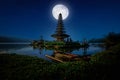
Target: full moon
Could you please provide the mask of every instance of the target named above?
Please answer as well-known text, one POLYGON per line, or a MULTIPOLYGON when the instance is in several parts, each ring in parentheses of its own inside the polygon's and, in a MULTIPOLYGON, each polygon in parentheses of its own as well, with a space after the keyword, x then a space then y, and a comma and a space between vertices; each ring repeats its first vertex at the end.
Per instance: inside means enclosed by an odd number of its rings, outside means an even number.
POLYGON ((54 6, 52 10, 53 17, 56 19, 58 19, 59 14, 61 13, 62 15, 63 20, 64 20, 68 17, 69 13, 69 12, 68 8, 64 5, 60 4, 58 4, 54 6))

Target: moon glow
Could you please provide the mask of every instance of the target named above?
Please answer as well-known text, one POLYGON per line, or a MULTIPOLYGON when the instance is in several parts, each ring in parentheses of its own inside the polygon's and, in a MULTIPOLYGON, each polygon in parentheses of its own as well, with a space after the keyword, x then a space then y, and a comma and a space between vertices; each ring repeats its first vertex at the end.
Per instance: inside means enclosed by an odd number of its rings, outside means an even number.
POLYGON ((68 9, 65 5, 59 4, 58 4, 54 6, 52 10, 53 17, 56 19, 58 19, 59 14, 61 13, 62 15, 63 20, 67 18, 69 14, 69 10, 68 9))

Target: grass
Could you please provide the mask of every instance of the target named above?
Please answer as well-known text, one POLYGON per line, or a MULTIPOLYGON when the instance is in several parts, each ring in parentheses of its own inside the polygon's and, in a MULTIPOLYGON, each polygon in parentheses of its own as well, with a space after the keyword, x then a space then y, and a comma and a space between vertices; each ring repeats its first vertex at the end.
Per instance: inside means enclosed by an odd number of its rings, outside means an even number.
POLYGON ((92 56, 90 61, 89 62, 83 61, 70 62, 62 63, 55 63, 49 62, 39 58, 35 57, 26 56, 14 54, 0 54, 0 80, 116 80, 118 77, 118 80, 119 80, 119 74, 120 56, 120 44, 119 44, 110 49, 106 51, 104 51, 100 53, 98 53, 92 56))

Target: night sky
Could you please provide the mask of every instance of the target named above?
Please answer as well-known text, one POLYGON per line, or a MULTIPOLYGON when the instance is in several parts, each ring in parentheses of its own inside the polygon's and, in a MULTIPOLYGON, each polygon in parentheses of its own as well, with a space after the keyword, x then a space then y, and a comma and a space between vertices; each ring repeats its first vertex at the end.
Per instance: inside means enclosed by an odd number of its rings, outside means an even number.
POLYGON ((84 38, 88 39, 95 38, 99 38, 104 37, 107 33, 112 32, 116 32, 116 33, 120 32, 120 1, 118 0, 0 0, 0 36, 8 36, 21 38, 28 39, 39 39, 41 35, 42 35, 45 40, 55 40, 51 37, 51 33, 52 34, 55 32, 57 24, 57 20, 52 16, 52 8, 57 4, 62 4, 66 5, 69 9, 70 13, 68 18, 65 20, 64 21, 64 26, 67 34, 69 34, 73 40, 77 41, 78 40, 83 40, 84 38))

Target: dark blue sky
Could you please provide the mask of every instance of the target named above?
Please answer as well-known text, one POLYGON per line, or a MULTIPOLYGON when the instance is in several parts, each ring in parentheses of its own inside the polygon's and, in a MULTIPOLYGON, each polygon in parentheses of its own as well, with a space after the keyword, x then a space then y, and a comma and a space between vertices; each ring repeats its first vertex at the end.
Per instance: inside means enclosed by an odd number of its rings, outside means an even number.
POLYGON ((53 38, 51 38, 51 34, 55 33, 57 22, 53 17, 51 12, 54 5, 57 4, 61 3, 65 5, 69 8, 70 14, 68 18, 64 21, 64 26, 66 30, 66 34, 67 33, 72 36, 70 37, 74 40, 81 40, 84 38, 90 39, 93 38, 99 38, 103 37, 109 32, 120 32, 120 1, 118 0, 0 0, 0 36, 8 36, 21 38, 30 39, 39 39, 42 34, 45 40, 53 40, 53 38))

